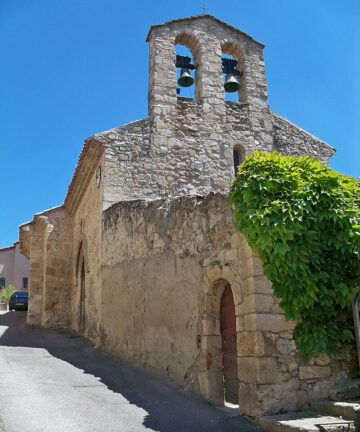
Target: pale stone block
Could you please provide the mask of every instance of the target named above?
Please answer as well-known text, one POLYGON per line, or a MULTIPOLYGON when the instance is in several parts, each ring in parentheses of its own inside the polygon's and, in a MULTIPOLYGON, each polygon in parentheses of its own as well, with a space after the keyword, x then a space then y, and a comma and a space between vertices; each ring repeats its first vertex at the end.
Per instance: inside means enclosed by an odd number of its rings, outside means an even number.
POLYGON ((238 259, 238 250, 236 249, 231 249, 226 251, 225 251, 224 255, 224 259, 227 261, 233 261, 238 259))
POLYGON ((202 314, 214 314, 219 313, 219 300, 217 296, 215 295, 202 295, 200 299, 200 310, 202 314))
POLYGON ((297 370, 298 369, 298 365, 294 360, 292 363, 291 361, 288 365, 288 370, 291 372, 293 372, 297 370))
MULTIPOLYGON (((233 280, 235 279, 235 276, 231 266, 227 265, 222 267, 222 277, 226 280, 231 284, 232 284, 232 288, 234 296, 235 297, 233 280)), ((235 298, 234 297, 234 300, 235 302, 235 298)), ((235 303, 236 305, 236 302, 235 303)))
POLYGON ((251 248, 245 240, 243 244, 242 255, 246 258, 251 258, 254 254, 253 250, 251 248))
POLYGON ((258 313, 270 312, 271 307, 274 301, 272 295, 259 294, 255 294, 244 297, 243 302, 237 306, 237 313, 240 315, 259 312, 258 313))
POLYGON ((327 366, 330 362, 331 361, 329 357, 326 353, 321 353, 315 357, 315 364, 318 366, 327 366))
POLYGON ((245 295, 258 294, 266 294, 273 295, 273 291, 271 283, 265 276, 254 276, 252 275, 246 279, 244 286, 245 291, 245 295))
POLYGON ((295 409, 297 405, 296 390, 293 389, 296 387, 296 382, 292 384, 291 379, 288 383, 271 384, 259 385, 258 392, 259 398, 261 401, 261 410, 262 414, 267 413, 274 413, 280 410, 286 410, 291 411, 295 409))
POLYGON ((311 399, 316 400, 329 397, 329 395, 332 389, 334 384, 332 380, 330 379, 331 380, 326 380, 320 381, 314 384, 312 389, 311 392, 311 399))
MULTIPOLYGON (((278 303, 275 303, 275 304, 271 306, 270 311, 271 313, 278 314, 284 314, 284 311, 278 303)), ((277 300, 275 296, 274 298, 276 300, 277 300)))
POLYGON ((253 356, 257 357, 266 356, 270 356, 274 351, 275 342, 273 338, 265 335, 261 332, 244 332, 238 333, 237 338, 237 348, 238 356, 242 356, 246 357, 253 356))
POLYGON ((284 315, 272 314, 263 314, 255 313, 244 316, 244 326, 246 331, 257 331, 255 330, 269 331, 274 333, 278 333, 282 331, 286 331, 293 330, 295 326, 294 322, 286 320, 284 315))
POLYGON ((282 338, 291 340, 292 338, 293 340, 293 333, 291 332, 281 332, 280 331, 279 336, 282 338))
POLYGON ((223 379, 222 370, 216 371, 207 371, 199 374, 198 379, 199 389, 202 396, 216 405, 222 405, 224 402, 224 394, 223 379))
POLYGON ((213 282, 221 278, 222 278, 222 272, 221 268, 217 265, 208 269, 206 275, 210 282, 213 282))
POLYGON ((202 329, 203 335, 219 335, 220 333, 220 323, 219 319, 212 319, 208 318, 210 319, 203 319, 202 322, 202 329))
POLYGON ((221 337, 219 336, 211 335, 213 336, 208 336, 204 335, 201 340, 201 349, 202 351, 215 352, 219 351, 221 348, 221 337))
POLYGON ((276 359, 272 357, 264 357, 260 358, 248 357, 238 357, 238 372, 239 380, 246 382, 256 384, 272 384, 278 383, 281 379, 281 374, 280 367, 276 359))
POLYGON ((244 276, 262 276, 263 274, 263 264, 260 258, 259 257, 254 256, 245 260, 244 276))
POLYGON ((283 339, 279 338, 276 343, 276 347, 278 352, 282 355, 287 355, 296 350, 296 346, 294 341, 293 340, 283 339))
POLYGON ((255 417, 261 414, 261 411, 258 402, 259 397, 258 394, 257 385, 245 382, 240 381, 239 386, 239 409, 241 415, 247 415, 253 417, 255 417))
MULTIPOLYGON (((234 233, 231 237, 231 241, 232 249, 233 249, 237 250, 244 242, 243 243, 243 238, 240 233, 234 233)), ((244 247, 243 249, 242 247, 242 253, 243 251, 244 247)))
POLYGON ((302 366, 300 367, 299 368, 299 378, 303 380, 322 379, 326 378, 330 376, 331 376, 331 369, 330 367, 316 366, 302 366))
POLYGON ((242 332, 244 329, 244 318, 239 316, 237 316, 236 319, 236 331, 238 332, 242 332))

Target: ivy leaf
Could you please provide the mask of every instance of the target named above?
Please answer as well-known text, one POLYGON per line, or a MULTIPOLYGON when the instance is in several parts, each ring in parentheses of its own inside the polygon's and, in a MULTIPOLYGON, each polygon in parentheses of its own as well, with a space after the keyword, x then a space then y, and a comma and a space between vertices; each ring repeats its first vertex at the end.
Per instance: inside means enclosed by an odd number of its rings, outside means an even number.
POLYGON ((274 292, 281 300, 280 304, 287 318, 298 320, 294 333, 298 348, 307 358, 320 352, 335 353, 342 343, 353 343, 353 330, 346 322, 351 322, 350 303, 355 288, 360 282, 360 188, 355 179, 338 173, 319 161, 307 156, 300 157, 257 151, 247 157, 239 167, 238 174, 232 183, 228 199, 234 210, 235 225, 246 237, 250 246, 259 251, 264 264, 264 272, 273 285, 274 292))

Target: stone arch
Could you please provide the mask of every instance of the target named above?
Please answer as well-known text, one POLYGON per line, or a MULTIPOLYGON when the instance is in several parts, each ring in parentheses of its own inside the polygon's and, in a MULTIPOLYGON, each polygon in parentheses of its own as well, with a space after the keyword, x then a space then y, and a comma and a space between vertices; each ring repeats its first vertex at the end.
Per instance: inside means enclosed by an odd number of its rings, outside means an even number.
POLYGON ((86 297, 86 275, 89 271, 88 258, 88 252, 86 236, 82 235, 80 241, 77 254, 76 261, 76 268, 75 275, 76 279, 75 284, 78 289, 78 317, 77 321, 78 329, 79 333, 84 333, 86 328, 85 325, 86 310, 85 312, 86 305, 85 301, 86 297))
POLYGON ((238 94, 239 101, 243 102, 247 102, 247 93, 245 75, 245 69, 244 54, 242 48, 238 45, 240 44, 233 41, 226 41, 221 44, 221 49, 223 54, 226 54, 234 57, 238 61, 237 68, 242 75, 239 76, 240 88, 238 94))
POLYGON ((194 95, 195 93, 195 99, 201 99, 202 95, 202 77, 201 58, 201 54, 200 45, 199 41, 193 34, 185 32, 181 32, 175 36, 174 43, 174 47, 177 45, 182 45, 189 49, 193 57, 194 66, 196 67, 195 72, 195 90, 194 95))
POLYGON ((82 264, 83 259, 85 272, 88 273, 89 271, 88 247, 88 243, 86 238, 85 235, 81 235, 81 236, 76 257, 75 269, 76 279, 76 285, 78 284, 77 280, 80 269, 80 265, 82 264))
POLYGON ((225 396, 222 345, 220 323, 220 319, 221 301, 226 288, 230 286, 233 295, 234 303, 236 326, 236 334, 243 330, 239 325, 237 315, 238 305, 241 303, 242 295, 239 281, 229 272, 225 275, 220 275, 216 278, 211 277, 206 279, 203 295, 202 322, 200 338, 204 372, 199 377, 199 383, 200 391, 207 399, 216 404, 225 404, 225 396))
POLYGON ((223 371, 224 393, 224 401, 230 403, 238 405, 239 400, 238 396, 239 390, 239 385, 237 359, 237 341, 236 320, 235 305, 231 285, 227 284, 223 292, 220 305, 220 328, 222 347, 222 363, 223 371))

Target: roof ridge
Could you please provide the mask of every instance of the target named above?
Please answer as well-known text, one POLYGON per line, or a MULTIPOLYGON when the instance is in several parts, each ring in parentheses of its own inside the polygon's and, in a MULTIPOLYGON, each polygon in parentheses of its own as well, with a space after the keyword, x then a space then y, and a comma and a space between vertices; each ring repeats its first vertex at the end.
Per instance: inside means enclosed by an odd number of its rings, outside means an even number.
POLYGON ((147 43, 149 40, 150 34, 154 28, 162 27, 168 25, 179 22, 188 21, 192 21, 204 18, 211 19, 224 26, 230 29, 239 33, 253 41, 264 48, 266 46, 252 37, 248 34, 233 26, 229 24, 210 14, 202 14, 181 18, 169 20, 161 24, 155 24, 151 26, 147 35, 146 39, 147 43))
POLYGON ((148 116, 132 121, 131 121, 122 125, 99 132, 95 134, 88 138, 86 139, 94 139, 98 140, 99 139, 104 135, 112 133, 116 131, 120 131, 125 128, 129 126, 135 126, 136 124, 144 122, 150 119, 149 116, 148 116))
POLYGON ((302 132, 310 136, 314 139, 324 144, 336 152, 336 150, 333 146, 329 144, 324 140, 322 139, 300 126, 296 123, 277 113, 272 110, 271 111, 271 112, 274 116, 279 118, 284 121, 285 121, 289 124, 295 127, 302 132))

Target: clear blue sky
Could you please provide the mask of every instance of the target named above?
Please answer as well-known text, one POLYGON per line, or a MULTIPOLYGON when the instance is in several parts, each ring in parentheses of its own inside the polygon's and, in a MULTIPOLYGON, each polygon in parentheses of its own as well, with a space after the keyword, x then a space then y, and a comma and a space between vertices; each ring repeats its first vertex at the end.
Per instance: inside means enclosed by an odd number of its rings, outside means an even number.
POLYGON ((145 39, 149 26, 171 19, 200 14, 204 3, 208 12, 249 34, 266 45, 265 58, 271 108, 337 148, 337 153, 330 165, 339 171, 358 177, 360 173, 360 107, 360 0, 354 0, 180 0, 132 1, 126 0, 0 0, 0 138, 1 184, 0 247, 9 244, 17 239, 19 224, 31 219, 34 213, 62 203, 84 139, 94 133, 112 128, 147 115, 148 48, 145 39))

